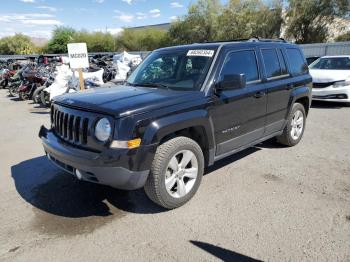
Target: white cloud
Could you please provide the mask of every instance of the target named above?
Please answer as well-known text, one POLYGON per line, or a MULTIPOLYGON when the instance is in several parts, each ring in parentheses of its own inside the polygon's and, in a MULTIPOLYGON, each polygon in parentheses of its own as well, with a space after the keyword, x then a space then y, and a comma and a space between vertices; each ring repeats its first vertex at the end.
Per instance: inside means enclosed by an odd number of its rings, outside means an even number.
POLYGON ((52 19, 29 19, 27 20, 22 20, 23 25, 24 24, 31 25, 57 25, 55 26, 63 25, 63 23, 58 20, 52 19))
POLYGON ((170 19, 171 21, 175 21, 179 19, 177 16, 171 16, 170 19))
POLYGON ((153 9, 148 12, 151 14, 151 17, 156 18, 160 16, 160 10, 158 9, 153 9))
POLYGON ((25 28, 32 28, 33 31, 39 32, 39 30, 48 30, 47 26, 48 27, 63 25, 63 23, 55 18, 55 16, 51 14, 33 13, 21 13, 23 14, 15 13, 11 13, 7 14, 0 14, 0 24, 2 28, 10 26, 16 27, 15 30, 19 32, 22 32, 26 30, 25 28))
POLYGON ((131 5, 133 0, 122 0, 122 2, 124 2, 130 5, 131 5))
POLYGON ((93 31, 98 32, 106 32, 106 31, 111 34, 114 35, 118 35, 124 31, 124 29, 122 28, 109 28, 105 29, 96 29, 93 31))
POLYGON ((95 0, 96 3, 101 4, 105 1, 103 0, 95 0))
POLYGON ((136 18, 139 20, 142 20, 147 18, 147 14, 141 12, 137 12, 136 14, 136 18))
POLYGON ((39 6, 35 8, 42 9, 52 12, 56 12, 59 10, 56 8, 51 6, 46 6, 44 5, 40 6, 39 6))
POLYGON ((20 0, 21 2, 28 3, 35 3, 35 0, 20 0))
POLYGON ((118 14, 118 15, 113 18, 115 18, 123 22, 129 23, 133 21, 134 19, 134 15, 122 12, 123 11, 118 10, 114 10, 114 12, 118 14))
POLYGON ((171 8, 180 8, 185 7, 183 5, 178 2, 173 2, 171 3, 170 4, 171 8))
POLYGON ((132 22, 134 17, 133 15, 123 14, 122 15, 116 16, 116 18, 123 22, 128 22, 126 23, 132 22))

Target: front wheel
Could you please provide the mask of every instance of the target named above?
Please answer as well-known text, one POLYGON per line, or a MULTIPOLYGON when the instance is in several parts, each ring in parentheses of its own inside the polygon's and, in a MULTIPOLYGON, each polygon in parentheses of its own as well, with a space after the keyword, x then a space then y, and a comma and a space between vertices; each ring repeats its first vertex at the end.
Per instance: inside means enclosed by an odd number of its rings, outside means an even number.
POLYGON ((304 132, 306 121, 306 116, 305 109, 303 105, 299 103, 295 103, 292 108, 292 109, 288 118, 288 121, 285 128, 284 127, 283 133, 281 136, 277 137, 277 141, 282 144, 288 146, 293 146, 299 143, 302 138, 304 132))
POLYGON ((8 90, 9 91, 9 95, 12 97, 13 97, 17 96, 18 92, 18 87, 16 86, 10 86, 8 90))
POLYGON ((152 201, 161 206, 168 209, 171 209, 179 207, 183 205, 192 198, 198 189, 204 172, 204 160, 203 153, 199 145, 192 139, 185 137, 176 137, 160 145, 157 149, 152 165, 150 173, 144 188, 147 195, 152 201))

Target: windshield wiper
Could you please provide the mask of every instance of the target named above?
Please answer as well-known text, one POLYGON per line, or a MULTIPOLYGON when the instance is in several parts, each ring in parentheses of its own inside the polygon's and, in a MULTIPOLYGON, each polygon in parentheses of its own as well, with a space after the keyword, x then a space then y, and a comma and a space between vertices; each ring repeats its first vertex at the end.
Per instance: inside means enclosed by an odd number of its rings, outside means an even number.
POLYGON ((134 86, 139 86, 152 87, 161 88, 170 89, 169 86, 165 85, 166 84, 156 83, 147 82, 143 83, 128 83, 134 86))

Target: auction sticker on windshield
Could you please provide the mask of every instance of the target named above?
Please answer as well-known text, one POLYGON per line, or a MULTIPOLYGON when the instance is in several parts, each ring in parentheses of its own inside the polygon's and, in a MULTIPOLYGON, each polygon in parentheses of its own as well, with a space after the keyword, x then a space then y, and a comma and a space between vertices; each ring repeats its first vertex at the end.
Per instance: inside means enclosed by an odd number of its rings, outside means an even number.
POLYGON ((214 50, 211 50, 203 49, 201 50, 190 50, 187 52, 187 56, 197 56, 212 57, 214 54, 214 50))

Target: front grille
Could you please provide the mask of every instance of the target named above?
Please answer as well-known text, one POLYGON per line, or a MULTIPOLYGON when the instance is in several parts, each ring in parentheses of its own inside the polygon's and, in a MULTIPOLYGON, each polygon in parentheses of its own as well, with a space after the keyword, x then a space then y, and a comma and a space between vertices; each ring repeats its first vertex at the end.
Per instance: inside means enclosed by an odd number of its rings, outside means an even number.
POLYGON ((62 139, 75 144, 86 145, 87 143, 88 129, 90 120, 86 117, 76 115, 69 112, 65 112, 54 106, 53 105, 51 112, 51 120, 52 126, 57 136, 61 137, 62 139))
POLYGON ((329 82, 325 83, 313 83, 313 88, 325 88, 334 84, 336 82, 329 82))
POLYGON ((112 117, 98 113, 76 109, 57 104, 53 104, 51 107, 51 127, 55 135, 64 141, 75 146, 94 152, 101 152, 107 147, 110 142, 104 143, 100 142, 95 138, 94 133, 94 125, 99 119, 104 117, 108 118, 113 127, 114 121, 112 117))

